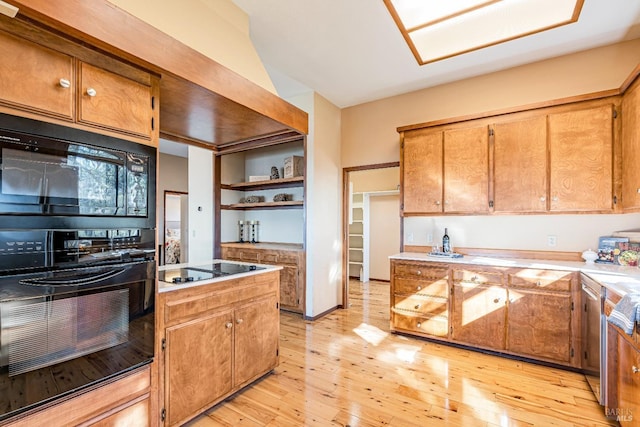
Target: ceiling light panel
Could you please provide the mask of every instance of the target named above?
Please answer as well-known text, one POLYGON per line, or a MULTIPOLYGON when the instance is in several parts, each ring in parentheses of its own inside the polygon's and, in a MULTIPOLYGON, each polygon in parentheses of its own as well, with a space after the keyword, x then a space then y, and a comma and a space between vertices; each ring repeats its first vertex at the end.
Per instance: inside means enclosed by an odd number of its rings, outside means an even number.
POLYGON ((435 1, 411 0, 384 0, 385 3, 417 60, 421 65, 522 37, 577 21, 584 0, 496 0, 492 1, 462 0, 455 2, 441 0, 439 6, 434 6, 435 1))

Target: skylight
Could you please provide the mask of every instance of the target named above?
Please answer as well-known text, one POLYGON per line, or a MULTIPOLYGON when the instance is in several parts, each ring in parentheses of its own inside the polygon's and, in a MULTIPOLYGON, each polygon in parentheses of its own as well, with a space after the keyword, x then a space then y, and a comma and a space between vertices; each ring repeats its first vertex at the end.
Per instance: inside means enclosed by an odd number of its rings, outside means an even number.
POLYGON ((383 0, 418 62, 422 65, 537 33, 578 21, 584 0, 383 0))

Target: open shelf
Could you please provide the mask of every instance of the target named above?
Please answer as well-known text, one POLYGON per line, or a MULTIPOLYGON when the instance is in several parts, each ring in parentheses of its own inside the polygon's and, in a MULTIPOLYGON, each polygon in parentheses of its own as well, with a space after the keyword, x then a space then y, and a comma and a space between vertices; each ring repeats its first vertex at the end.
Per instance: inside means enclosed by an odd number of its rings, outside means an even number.
POLYGON ((232 184, 221 184, 222 189, 242 191, 253 190, 259 190, 279 188, 283 188, 302 187, 304 184, 304 176, 296 176, 298 177, 276 179, 270 180, 250 182, 243 182, 232 184))
POLYGON ((226 205, 222 205, 220 209, 229 210, 257 210, 280 209, 299 209, 304 207, 304 201, 285 201, 283 202, 270 202, 248 203, 241 203, 226 205))

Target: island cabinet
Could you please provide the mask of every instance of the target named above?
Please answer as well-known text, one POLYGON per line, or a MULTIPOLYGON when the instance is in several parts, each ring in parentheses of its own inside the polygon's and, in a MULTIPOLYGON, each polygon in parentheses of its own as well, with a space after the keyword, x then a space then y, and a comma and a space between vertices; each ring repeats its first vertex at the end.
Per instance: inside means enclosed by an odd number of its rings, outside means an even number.
POLYGON ((479 126, 450 129, 421 129, 405 132, 401 146, 402 170, 402 215, 448 213, 487 213, 489 209, 488 191, 489 173, 489 130, 487 126, 479 126))
POLYGON ((306 272, 305 263, 305 253, 301 245, 295 244, 273 243, 259 243, 255 244, 243 243, 222 243, 221 247, 222 259, 281 266, 280 275, 280 308, 284 310, 303 314, 304 306, 304 293, 306 272))
POLYGON ((136 141, 152 145, 157 133, 158 110, 157 95, 159 85, 157 77, 147 72, 104 56, 66 41, 40 29, 27 30, 24 24, 13 23, 16 34, 0 29, 0 52, 4 58, 13 58, 0 64, 0 73, 3 77, 0 83, 0 111, 43 120, 50 120, 67 125, 75 125, 112 134, 125 135, 136 141), (31 37, 37 41, 29 40, 23 37, 31 37))
POLYGON ((170 290, 159 294, 162 314, 161 332, 162 336, 164 388, 164 410, 165 426, 181 425, 243 387, 267 373, 278 365, 279 335, 278 271, 265 273, 187 288, 170 290))
MULTIPOLYGON (((486 117, 481 119, 458 121, 422 127, 418 125, 401 128, 401 164, 402 214, 406 216, 468 213, 481 214, 524 213, 612 213, 616 208, 616 197, 620 181, 618 168, 619 156, 616 146, 620 126, 615 120, 621 102, 617 96, 602 99, 486 117)), ((627 186, 629 194, 640 191, 640 180, 632 178, 627 186)), ((632 117, 627 144, 635 147, 633 136, 638 132, 632 117)), ((627 167, 629 176, 636 176, 636 163, 630 162, 627 167)), ((638 102, 630 91, 626 102, 630 105, 638 102)), ((629 106, 629 114, 637 117, 637 113, 629 106)), ((628 151, 638 152, 629 146, 628 151)))
POLYGON ((391 330, 459 344, 576 368, 580 366, 579 351, 580 318, 575 309, 580 296, 578 276, 575 272, 521 268, 511 268, 474 265, 436 263, 391 259, 391 330))

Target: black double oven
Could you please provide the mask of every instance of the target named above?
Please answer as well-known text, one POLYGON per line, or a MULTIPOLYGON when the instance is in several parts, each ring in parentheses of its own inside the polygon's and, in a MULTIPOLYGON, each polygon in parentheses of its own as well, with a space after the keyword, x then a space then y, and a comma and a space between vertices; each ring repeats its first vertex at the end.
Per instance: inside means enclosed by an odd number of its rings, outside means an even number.
POLYGON ((0 115, 0 421, 45 405, 152 362, 154 355, 155 242, 156 148, 76 129, 4 114, 0 115))

